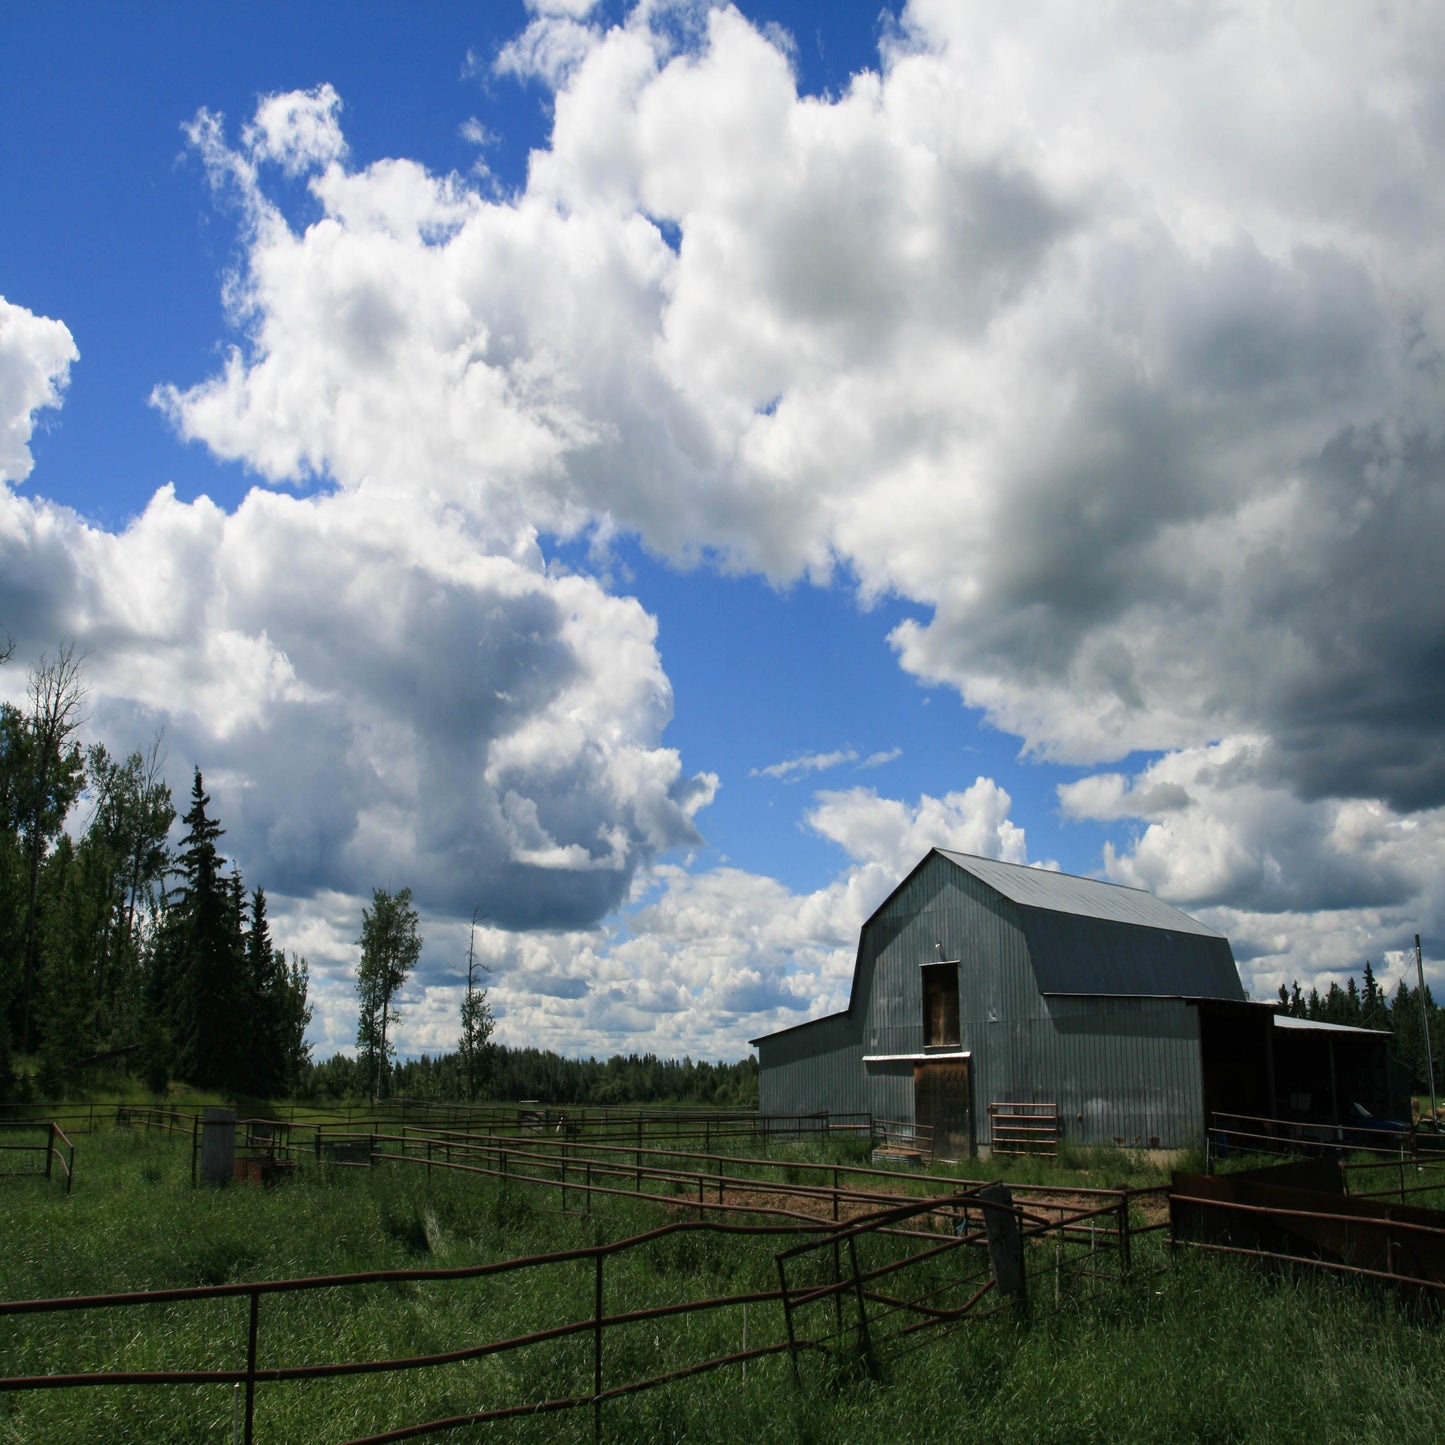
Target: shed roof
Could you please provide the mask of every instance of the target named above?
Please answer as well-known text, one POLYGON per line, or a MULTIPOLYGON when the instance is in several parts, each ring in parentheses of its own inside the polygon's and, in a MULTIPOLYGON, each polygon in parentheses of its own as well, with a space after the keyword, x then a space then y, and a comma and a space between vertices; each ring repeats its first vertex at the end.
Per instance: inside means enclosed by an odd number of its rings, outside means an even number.
POLYGON ((1319 1020, 1310 1020, 1282 1014, 1275 1014, 1273 1022, 1276 1027, 1291 1030, 1307 1030, 1374 1037, 1390 1037, 1392 1031, 1331 1023, 1319 1020))

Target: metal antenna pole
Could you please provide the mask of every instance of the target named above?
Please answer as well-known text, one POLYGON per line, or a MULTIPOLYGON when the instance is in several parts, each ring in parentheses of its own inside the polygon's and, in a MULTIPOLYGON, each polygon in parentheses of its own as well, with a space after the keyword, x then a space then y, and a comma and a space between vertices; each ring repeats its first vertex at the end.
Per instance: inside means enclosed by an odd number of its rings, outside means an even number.
POLYGON ((1429 1013, 1423 975, 1422 953, 1420 937, 1417 932, 1415 936, 1415 946, 1419 991, 1418 995, 1421 1009, 1425 1044, 1427 1071, 1430 1092, 1432 1124, 1438 1125, 1438 1117, 1434 1069, 1429 1027, 1429 1013))

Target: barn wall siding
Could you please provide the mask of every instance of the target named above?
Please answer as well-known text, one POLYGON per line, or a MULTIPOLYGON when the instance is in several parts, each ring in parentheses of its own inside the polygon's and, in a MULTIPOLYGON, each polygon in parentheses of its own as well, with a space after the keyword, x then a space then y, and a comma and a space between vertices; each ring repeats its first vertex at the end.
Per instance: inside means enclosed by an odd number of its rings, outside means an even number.
POLYGON ((771 1115, 804 1115, 826 1110, 832 1113, 863 1113, 869 1110, 858 1030, 847 1014, 839 1014, 758 1041, 760 1068, 760 1113, 771 1115))
POLYGON ((776 1113, 871 1111, 879 1119, 914 1121, 913 1066, 890 1056, 920 1054, 924 1051, 922 966, 956 961, 959 986, 959 1047, 970 1054, 975 1140, 989 1145, 988 1102, 1050 1102, 1059 1106, 1063 1138, 1067 1143, 1185 1146, 1198 1141, 1203 1123, 1203 1088, 1198 1010, 1183 998, 1149 994, 1189 993, 1192 978, 1203 981, 1199 992, 1220 997, 1240 988, 1227 941, 1206 931, 1165 931, 1107 918, 1082 918, 1018 904, 944 855, 933 853, 908 876, 862 928, 849 1012, 759 1041, 763 1108, 776 1113), (1041 994, 1040 979, 1078 989, 1041 994), (1113 997, 1108 985, 1132 989, 1143 996, 1113 997))

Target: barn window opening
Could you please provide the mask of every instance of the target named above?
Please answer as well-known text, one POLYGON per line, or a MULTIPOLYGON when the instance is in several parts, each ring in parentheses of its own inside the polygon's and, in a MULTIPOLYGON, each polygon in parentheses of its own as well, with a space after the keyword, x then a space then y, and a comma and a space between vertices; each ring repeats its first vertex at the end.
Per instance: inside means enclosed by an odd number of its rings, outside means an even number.
POLYGON ((922 966, 923 1000, 923 1030, 925 1047, 959 1046, 961 1040, 958 977, 958 963, 951 962, 922 966))

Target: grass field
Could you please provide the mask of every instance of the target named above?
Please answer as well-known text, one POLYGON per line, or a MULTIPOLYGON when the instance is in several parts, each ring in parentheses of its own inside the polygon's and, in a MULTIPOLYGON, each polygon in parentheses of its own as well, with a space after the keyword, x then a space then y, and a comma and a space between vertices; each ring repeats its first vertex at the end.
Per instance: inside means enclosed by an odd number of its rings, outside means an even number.
MULTIPOLYGON (((1137 1255, 1131 1284, 1096 1283, 1036 1310, 1028 1326, 1005 1315, 969 1323, 919 1350, 885 1360, 879 1379, 806 1358, 798 1386, 784 1356, 725 1369, 604 1406, 603 1441, 829 1442, 1038 1441, 1438 1441, 1445 1415, 1437 1397, 1445 1347, 1440 1326, 1406 1316, 1383 1294, 1339 1281, 1283 1277, 1188 1255, 1171 1268, 1162 1241, 1137 1255)), ((660 1207, 613 1200, 585 1219, 557 1214, 555 1193, 393 1166, 356 1170, 309 1168, 282 1188, 191 1189, 188 1142, 103 1131, 79 1140, 74 1194, 35 1178, 0 1179, 0 1299, 10 1300, 399 1268, 462 1266, 599 1244, 656 1226, 660 1207)), ((460 1282, 380 1284, 263 1299, 261 1365, 400 1356, 515 1335, 592 1313, 593 1266, 576 1262, 460 1282)), ((257 1442, 340 1440, 456 1413, 589 1391, 592 1342, 584 1336, 438 1369, 337 1381, 261 1384, 257 1396, 257 1442)), ((0 1374, 87 1369, 234 1368, 245 1360, 247 1302, 237 1300, 0 1320, 0 1374)), ((229 1441, 234 1401, 230 1385, 71 1389, 0 1395, 0 1442, 229 1441)), ((607 1263, 608 1311, 776 1287, 775 1238, 754 1242, 684 1233, 607 1263)), ((608 1381, 642 1377, 677 1362, 740 1349, 744 1324, 736 1308, 609 1331, 606 1355, 608 1381)), ((592 1440, 593 1416, 585 1408, 432 1438, 565 1442, 592 1440)), ((1140 1162, 1090 1159, 1088 1183, 1145 1182, 1140 1162)), ((752 1345, 783 1336, 779 1307, 755 1306, 747 1323, 752 1345)), ((1030 1182, 1047 1182, 1043 1165, 1028 1164, 1030 1182)))

